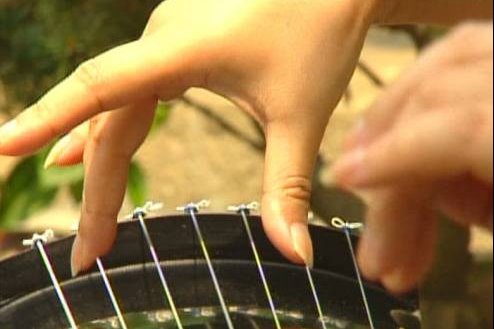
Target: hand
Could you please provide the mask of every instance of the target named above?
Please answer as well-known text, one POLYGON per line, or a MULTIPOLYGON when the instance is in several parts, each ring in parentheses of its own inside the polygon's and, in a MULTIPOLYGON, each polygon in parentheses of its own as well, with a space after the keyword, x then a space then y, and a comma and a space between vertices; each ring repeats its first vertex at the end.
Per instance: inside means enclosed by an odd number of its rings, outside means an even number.
POLYGON ((307 218, 312 172, 317 152, 330 114, 340 98, 352 74, 377 1, 277 0, 228 0, 170 0, 161 4, 152 15, 142 37, 138 40, 113 49, 82 64, 74 73, 0 130, 0 154, 17 156, 34 152, 58 136, 69 133, 53 150, 49 158, 49 163, 70 164, 84 161, 86 176, 80 226, 73 250, 72 263, 74 274, 90 267, 96 258, 109 251, 116 235, 116 218, 123 199, 130 159, 147 135, 158 99, 165 101, 179 96, 190 87, 202 87, 227 97, 260 121, 266 132, 267 147, 262 206, 262 215, 265 228, 273 243, 291 260, 311 265, 313 260, 311 243, 307 228, 307 218), (70 131, 90 119, 89 132, 83 127, 70 131))
POLYGON ((469 24, 459 28, 448 37, 428 50, 419 61, 401 80, 387 91, 374 106, 360 125, 348 138, 346 152, 333 167, 333 174, 338 183, 348 188, 362 192, 368 200, 369 206, 366 229, 361 242, 359 259, 364 275, 373 280, 381 280, 392 291, 403 292, 413 287, 426 272, 433 259, 434 244, 436 240, 436 222, 433 212, 438 210, 460 223, 467 225, 480 225, 492 229, 493 149, 493 35, 492 24, 469 24))

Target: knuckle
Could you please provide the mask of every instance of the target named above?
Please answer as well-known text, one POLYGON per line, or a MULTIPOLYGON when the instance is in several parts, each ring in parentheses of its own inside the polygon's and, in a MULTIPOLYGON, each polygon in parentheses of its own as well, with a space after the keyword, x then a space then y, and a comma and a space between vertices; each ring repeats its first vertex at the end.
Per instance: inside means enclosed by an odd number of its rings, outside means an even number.
POLYGON ((113 138, 107 134, 103 132, 99 132, 91 135, 91 143, 94 151, 105 155, 114 164, 124 164, 129 163, 134 153, 135 149, 128 147, 128 144, 124 143, 115 143, 113 138))
POLYGON ((85 86, 89 91, 93 91, 97 89, 98 85, 101 83, 102 79, 101 68, 96 59, 91 59, 84 62, 77 67, 73 74, 74 78, 85 86))
POLYGON ((101 66, 97 60, 93 58, 79 65, 72 75, 73 79, 82 85, 86 92, 88 97, 93 99, 98 113, 104 109, 103 98, 101 95, 102 86, 104 81, 101 66))
POLYGON ((54 112, 53 107, 52 108, 44 98, 34 104, 34 112, 39 122, 42 122, 44 126, 48 129, 50 136, 56 136, 62 133, 62 129, 59 128, 56 124, 57 120, 53 119, 52 113, 54 112))
POLYGON ((281 183, 275 188, 273 192, 285 198, 290 199, 297 200, 305 202, 309 202, 311 195, 312 188, 312 184, 311 179, 305 176, 299 175, 294 175, 292 176, 288 176, 282 179, 281 183))

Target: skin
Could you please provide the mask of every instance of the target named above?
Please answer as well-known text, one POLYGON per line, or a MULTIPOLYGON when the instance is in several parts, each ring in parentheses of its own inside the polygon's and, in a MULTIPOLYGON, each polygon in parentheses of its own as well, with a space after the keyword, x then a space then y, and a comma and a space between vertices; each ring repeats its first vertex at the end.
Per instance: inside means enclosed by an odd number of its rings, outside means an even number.
POLYGON ((423 55, 413 69, 408 72, 381 97, 352 134, 348 138, 345 153, 332 168, 335 179, 343 186, 364 194, 369 206, 366 229, 360 247, 359 259, 363 272, 369 279, 380 280, 390 289, 399 293, 411 289, 426 272, 433 260, 434 244, 436 240, 436 225, 435 212, 440 211, 461 224, 484 226, 492 231, 493 133, 493 37, 492 24, 466 24, 457 29, 448 37, 432 47, 423 55))
POLYGON ((111 50, 83 64, 72 74, 0 131, 0 153, 17 156, 33 152, 54 138, 91 119, 87 139, 77 131, 69 134, 70 141, 64 140, 60 154, 62 163, 75 163, 83 158, 86 176, 80 226, 72 255, 73 273, 91 267, 96 257, 108 253, 115 238, 116 218, 123 199, 130 159, 147 135, 157 101, 174 99, 190 87, 206 88, 231 100, 259 120, 265 131, 267 142, 262 208, 263 226, 273 242, 290 260, 311 265, 313 261, 311 241, 307 229, 307 218, 312 172, 317 152, 331 112, 339 100, 353 72, 373 11, 372 0, 363 6, 353 1, 325 1, 279 0, 269 1, 172 0, 162 3, 152 14, 141 39, 111 50))
MULTIPOLYGON (((321 140, 331 113, 346 87, 355 67, 367 30, 373 22, 392 23, 405 19, 405 13, 418 14, 405 6, 382 0, 275 0, 231 1, 209 0, 169 0, 156 7, 140 39, 113 49, 84 63, 73 73, 15 119, 0 128, 0 154, 18 156, 34 152, 58 136, 69 134, 52 149, 47 164, 68 165, 84 161, 86 176, 80 226, 73 249, 72 264, 74 274, 90 267, 97 256, 102 256, 110 250, 116 234, 116 218, 123 199, 130 159, 145 139, 150 127, 157 102, 175 98, 191 87, 206 88, 231 100, 258 120, 266 131, 267 147, 262 202, 262 216, 266 233, 285 256, 295 262, 312 265, 313 259, 311 240, 307 230, 307 220, 312 172, 321 140)), ((420 8, 429 10, 431 20, 459 12, 471 17, 483 17, 492 4, 482 0, 470 2, 469 11, 464 10, 466 0, 439 11, 441 3, 423 0, 420 8)), ((345 170, 340 168, 341 182, 347 184, 345 170)), ((413 226, 413 215, 407 221, 413 226)))

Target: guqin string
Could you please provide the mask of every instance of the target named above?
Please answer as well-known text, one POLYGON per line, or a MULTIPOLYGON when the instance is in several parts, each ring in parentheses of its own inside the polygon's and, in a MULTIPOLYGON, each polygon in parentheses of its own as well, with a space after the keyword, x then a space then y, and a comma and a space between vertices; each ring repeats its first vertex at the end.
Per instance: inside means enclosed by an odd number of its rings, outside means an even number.
POLYGON ((156 269, 167 300, 173 315, 176 324, 178 329, 184 329, 179 315, 172 295, 169 286, 162 269, 160 263, 157 253, 151 238, 144 219, 148 212, 161 208, 161 204, 156 204, 149 202, 143 207, 136 209, 133 214, 133 218, 138 220, 140 226, 144 237, 148 246, 156 269))
MULTIPOLYGON (((233 322, 219 284, 206 243, 203 237, 196 214, 204 207, 208 206, 209 202, 203 201, 197 204, 192 203, 176 209, 183 211, 190 216, 197 237, 211 277, 228 329, 234 329, 233 322)), ((176 306, 163 270, 160 265, 160 261, 144 219, 148 213, 160 204, 147 203, 144 207, 138 208, 133 212, 132 219, 137 220, 149 249, 166 297, 178 329, 184 329, 176 306)), ((53 238, 53 232, 49 230, 42 235, 34 234, 32 239, 23 241, 24 245, 37 249, 44 265, 49 275, 56 294, 71 329, 78 329, 75 320, 62 290, 44 246, 47 242, 53 238)), ((232 206, 227 209, 237 213, 241 216, 254 257, 261 280, 269 303, 276 329, 282 329, 275 304, 249 222, 248 217, 251 211, 258 208, 258 203, 252 203, 248 205, 232 206)), ((351 236, 351 231, 363 228, 362 223, 348 223, 339 218, 333 218, 331 224, 344 232, 352 260, 369 323, 371 329, 375 329, 373 318, 362 277, 356 258, 351 236)), ((119 324, 122 329, 128 328, 101 259, 97 257, 96 264, 113 307, 119 324)), ((307 265, 305 268, 310 287, 317 309, 322 328, 327 329, 326 322, 312 272, 307 265)))
POLYGON ((185 206, 177 208, 177 210, 182 211, 189 215, 191 219, 202 250, 203 255, 206 261, 207 266, 215 289, 217 296, 220 302, 221 307, 226 323, 229 329, 234 329, 233 322, 231 318, 223 295, 219 284, 209 253, 198 222, 196 214, 200 209, 209 206, 209 201, 202 201, 196 204, 192 203, 185 206))
POLYGON ((339 218, 332 218, 332 225, 336 228, 343 230, 345 234, 348 245, 351 255, 357 278, 363 301, 369 323, 371 329, 375 329, 375 327, 369 303, 359 266, 357 261, 355 252, 351 238, 351 231, 363 228, 363 224, 359 223, 352 223, 346 222, 339 218))
POLYGON ((57 296, 60 302, 67 320, 69 324, 71 329, 77 329, 76 323, 72 313, 56 276, 48 256, 44 247, 45 242, 46 243, 54 237, 53 231, 47 230, 44 234, 40 235, 36 234, 33 235, 32 239, 23 241, 23 246, 30 246, 37 249, 42 259, 44 265, 49 275, 51 280, 57 296))
POLYGON ((306 273, 308 278, 310 288, 315 302, 319 317, 319 320, 321 324, 323 329, 327 329, 326 322, 322 308, 320 301, 320 299, 316 288, 312 274, 312 272, 309 266, 305 266, 306 273))
POLYGON ((103 280, 105 287, 117 316, 117 319, 120 325, 121 329, 128 329, 127 325, 125 321, 119 305, 114 293, 102 262, 99 256, 96 260, 96 262, 97 266, 103 280))
POLYGON ((262 264, 260 256, 255 243, 250 225, 247 217, 250 215, 250 211, 257 210, 259 206, 257 203, 254 202, 248 205, 232 206, 227 209, 240 214, 248 237, 249 241, 256 263, 258 270, 268 301, 275 325, 277 329, 281 329, 281 324, 278 316, 273 298, 267 280, 262 264))

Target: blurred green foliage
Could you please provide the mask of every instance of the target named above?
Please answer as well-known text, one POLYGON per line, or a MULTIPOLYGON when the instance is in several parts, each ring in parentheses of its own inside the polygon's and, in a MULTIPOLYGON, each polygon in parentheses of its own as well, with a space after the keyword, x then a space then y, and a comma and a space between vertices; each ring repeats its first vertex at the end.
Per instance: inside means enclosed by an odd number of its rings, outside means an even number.
MULTIPOLYGON (((81 62, 119 44, 133 40, 139 37, 154 7, 161 1, 155 0, 132 1, 128 0, 54 0, 32 1, 0 0, 0 81, 5 87, 7 105, 0 110, 8 116, 14 114, 14 104, 28 104, 33 102, 51 87, 68 75, 81 62)), ((46 149, 37 154, 19 161, 5 179, 0 182, 0 227, 13 228, 19 221, 48 206, 54 201, 57 194, 63 188, 68 189, 75 202, 81 202, 83 183, 83 167, 43 169, 43 164, 47 153, 46 149)), ((129 170, 128 197, 134 205, 144 203, 147 193, 146 174, 137 162, 133 162, 129 170)), ((153 131, 166 122, 170 107, 162 103, 157 110, 153 131)))
POLYGON ((7 87, 8 98, 27 103, 34 101, 56 82, 64 78, 81 62, 107 49, 139 37, 152 10, 161 1, 155 0, 94 0, 90 1, 76 0, 53 0, 31 1, 0 0, 0 78, 7 87))

